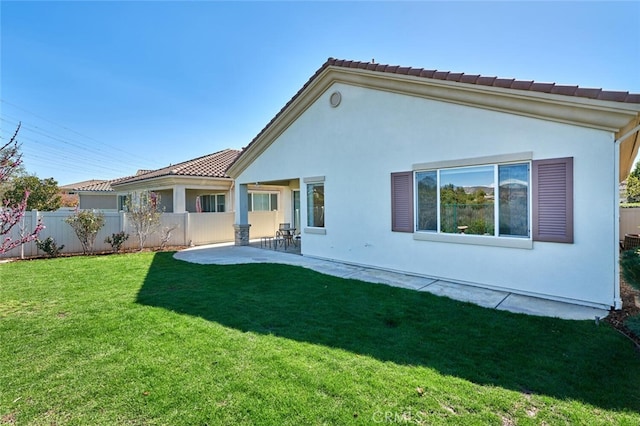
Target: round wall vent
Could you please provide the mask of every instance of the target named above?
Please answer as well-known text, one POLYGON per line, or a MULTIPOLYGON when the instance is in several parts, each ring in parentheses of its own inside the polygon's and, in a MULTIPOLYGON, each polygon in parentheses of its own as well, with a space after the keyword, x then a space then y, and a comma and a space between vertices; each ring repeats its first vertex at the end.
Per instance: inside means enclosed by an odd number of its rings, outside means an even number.
POLYGON ((340 104, 341 100, 341 93, 337 91, 331 94, 329 99, 331 107, 335 108, 336 107, 340 104))

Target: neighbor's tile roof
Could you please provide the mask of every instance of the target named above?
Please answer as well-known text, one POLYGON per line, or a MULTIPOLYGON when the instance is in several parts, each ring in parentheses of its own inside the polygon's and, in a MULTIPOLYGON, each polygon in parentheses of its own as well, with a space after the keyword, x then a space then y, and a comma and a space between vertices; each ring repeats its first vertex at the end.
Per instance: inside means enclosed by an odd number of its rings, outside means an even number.
POLYGON ((423 68, 403 67, 395 65, 386 65, 373 62, 366 62, 329 58, 255 137, 243 150, 243 152, 257 141, 264 132, 270 127, 322 72, 329 67, 352 68, 384 73, 408 75, 428 79, 444 80, 481 86, 490 86, 517 90, 546 93, 607 101, 612 101, 628 103, 640 103, 640 94, 633 94, 628 92, 603 90, 599 88, 584 88, 577 86, 556 85, 555 83, 544 83, 532 81, 511 79, 434 70, 427 70, 423 68))
POLYGON ((159 169, 150 171, 131 177, 126 178, 117 182, 119 184, 136 182, 149 179, 172 175, 177 176, 211 177, 216 178, 230 178, 226 173, 226 169, 236 158, 240 154, 240 150, 226 149, 218 152, 159 169))
POLYGON ((118 183, 123 180, 131 178, 131 176, 127 176, 111 180, 91 180, 65 186, 64 188, 73 191, 86 191, 105 192, 114 191, 110 185, 118 183))
POLYGON ((65 185, 59 187, 60 190, 65 191, 73 191, 77 190, 77 189, 85 186, 97 184, 105 181, 103 180, 99 180, 93 179, 91 180, 87 180, 79 182, 77 182, 65 185))

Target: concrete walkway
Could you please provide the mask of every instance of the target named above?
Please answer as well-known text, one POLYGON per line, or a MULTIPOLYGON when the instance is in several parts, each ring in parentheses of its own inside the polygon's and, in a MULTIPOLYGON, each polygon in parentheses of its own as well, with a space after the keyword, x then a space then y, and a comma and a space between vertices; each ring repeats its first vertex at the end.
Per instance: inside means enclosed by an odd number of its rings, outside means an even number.
POLYGON ((462 301, 469 302, 485 307, 519 313, 576 320, 593 320, 597 317, 604 318, 609 314, 607 310, 554 301, 502 291, 494 290, 432 278, 405 274, 311 258, 284 252, 247 246, 238 247, 231 244, 219 244, 191 248, 178 252, 174 255, 176 259, 199 264, 217 264, 222 265, 252 263, 278 263, 300 266, 333 276, 356 279, 367 282, 384 284, 419 291, 424 291, 462 301))

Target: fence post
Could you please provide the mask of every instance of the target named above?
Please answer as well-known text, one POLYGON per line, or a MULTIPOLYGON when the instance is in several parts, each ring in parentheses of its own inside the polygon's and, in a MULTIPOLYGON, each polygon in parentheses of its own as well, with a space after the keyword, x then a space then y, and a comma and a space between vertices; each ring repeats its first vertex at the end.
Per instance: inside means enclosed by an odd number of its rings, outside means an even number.
POLYGON ((192 244, 191 232, 190 225, 190 219, 189 212, 185 212, 184 225, 183 242, 185 246, 191 246, 192 244))

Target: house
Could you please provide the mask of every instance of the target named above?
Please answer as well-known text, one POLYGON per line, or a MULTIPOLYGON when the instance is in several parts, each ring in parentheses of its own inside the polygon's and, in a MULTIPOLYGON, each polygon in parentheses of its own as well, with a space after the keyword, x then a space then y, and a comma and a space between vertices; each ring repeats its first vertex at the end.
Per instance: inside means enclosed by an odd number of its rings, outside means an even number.
POLYGON ((116 211, 120 208, 118 198, 114 190, 112 189, 111 184, 129 177, 111 180, 100 180, 94 179, 66 185, 60 188, 63 194, 74 195, 78 197, 78 209, 111 210, 116 211))
POLYGON ((619 184, 628 175, 640 144, 640 95, 544 83, 342 60, 329 59, 251 142, 226 172, 235 180, 235 240, 238 245, 247 244, 252 235, 247 195, 252 185, 281 189, 284 220, 301 231, 302 255, 455 281, 509 292, 596 307, 620 307, 618 254, 619 184))
POLYGON ((231 194, 233 190, 233 181, 224 171, 236 158, 241 151, 230 149, 220 151, 159 169, 143 172, 131 177, 120 179, 116 182, 111 182, 111 187, 118 196, 120 204, 119 208, 122 209, 124 200, 128 194, 147 191, 154 192, 160 196, 160 206, 166 213, 203 212, 222 212, 231 211, 231 194))

